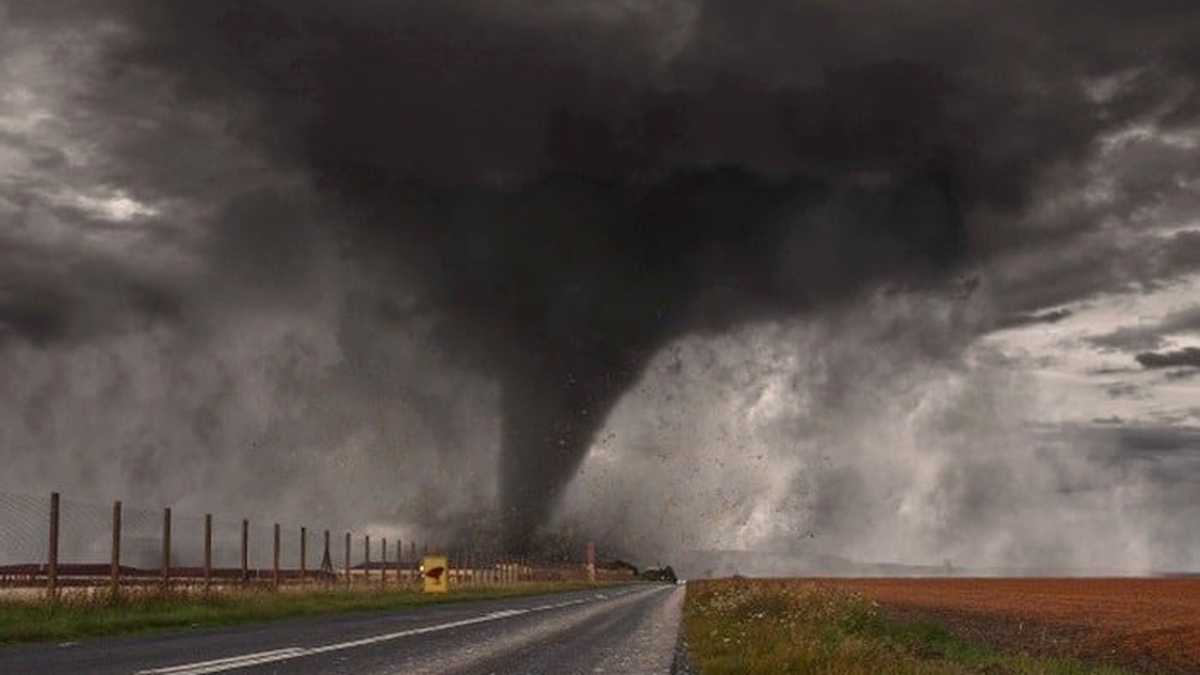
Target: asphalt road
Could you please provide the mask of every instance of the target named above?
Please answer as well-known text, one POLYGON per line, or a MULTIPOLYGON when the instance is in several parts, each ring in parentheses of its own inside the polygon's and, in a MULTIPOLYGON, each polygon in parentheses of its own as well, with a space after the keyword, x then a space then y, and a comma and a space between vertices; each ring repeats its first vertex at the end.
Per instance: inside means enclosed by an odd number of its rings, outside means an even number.
POLYGON ((452 675, 520 673, 525 674, 669 674, 679 629, 684 587, 658 585, 596 590, 517 599, 485 601, 300 619, 226 629, 199 630, 147 637, 102 638, 77 642, 0 648, 0 672, 5 675, 57 673, 164 675, 303 673, 371 675, 436 673, 452 675))

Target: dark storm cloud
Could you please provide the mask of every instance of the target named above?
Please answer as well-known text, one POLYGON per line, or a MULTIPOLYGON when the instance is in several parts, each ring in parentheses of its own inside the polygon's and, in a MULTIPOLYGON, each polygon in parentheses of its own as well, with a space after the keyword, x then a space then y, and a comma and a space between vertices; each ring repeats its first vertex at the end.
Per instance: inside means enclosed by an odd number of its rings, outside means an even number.
POLYGON ((1136 359, 1144 368, 1153 369, 1179 367, 1200 367, 1200 348, 1189 347, 1178 351, 1158 353, 1148 352, 1136 355, 1136 359))
MULTIPOLYGON (((663 44, 663 26, 622 19, 601 5, 571 13, 533 2, 408 1, 130 2, 105 5, 138 34, 109 51, 103 74, 116 91, 139 91, 157 131, 115 138, 113 176, 157 194, 187 193, 222 172, 219 154, 163 153, 155 138, 173 148, 202 147, 203 130, 216 129, 313 178, 323 198, 345 209, 331 236, 356 260, 389 260, 415 272, 418 312, 439 320, 445 344, 495 373, 504 384, 504 499, 522 518, 539 518, 578 463, 596 427, 654 350, 683 332, 836 303, 879 281, 926 284, 975 261, 1063 236, 1031 227, 997 227, 979 213, 1019 216, 1043 167, 1081 160, 1101 132, 1162 103, 1174 77, 1193 76, 1197 12, 1186 2, 1086 2, 924 3, 709 0, 654 20, 690 22, 678 46, 663 44), (1132 67, 1151 67, 1158 74, 1096 109, 1079 82, 1132 67), (187 124, 185 110, 207 117, 204 125, 187 124)), ((269 297, 281 292, 310 265, 293 203, 261 195, 226 205, 213 250, 225 257, 261 250, 230 270, 269 297)), ((7 8, 19 21, 87 20, 103 10, 62 2, 7 8)), ((138 117, 128 100, 86 102, 105 114, 138 117)), ((1113 282, 1102 271, 1096 279, 1060 294, 1065 300, 1113 282)), ((1174 114, 1185 118, 1191 98, 1176 96, 1174 114)))
POLYGON ((1175 381, 1192 379, 1200 375, 1200 366, 1196 369, 1184 369, 1166 372, 1165 376, 1168 381, 1175 381))
MULTIPOLYGON (((1135 463, 1141 467, 1155 484, 1158 497, 1164 504, 1173 505, 1173 509, 1187 509, 1194 500, 1197 471, 1200 467, 1200 429, 1193 426, 1171 426, 1142 425, 1124 427, 1109 432, 1114 438, 1112 445, 1115 454, 1109 459, 1117 466, 1131 467, 1135 463)), ((1104 438, 1104 433, 1096 434, 1098 440, 1104 438)))
POLYGON ((1086 339, 1092 344, 1103 349, 1112 349, 1131 352, 1149 350, 1160 348, 1166 340, 1156 330, 1143 328, 1123 328, 1106 334, 1086 339))
POLYGON ((1192 308, 1170 314, 1157 324, 1146 326, 1122 328, 1107 334, 1088 338, 1088 342, 1102 348, 1131 352, 1145 352, 1161 348, 1166 342, 1166 337, 1176 333, 1191 333, 1200 332, 1200 308, 1192 308))
POLYGON ((1020 327, 1038 324, 1050 324, 1057 323, 1073 315, 1073 312, 1067 309, 1058 309, 1056 310, 1033 314, 1022 314, 1010 316, 1000 320, 997 325, 998 329, 1020 327))
POLYGON ((1121 429, 1119 433, 1122 449, 1129 453, 1148 452, 1200 451, 1200 429, 1193 427, 1143 427, 1129 427, 1121 429))
POLYGON ((72 291, 58 284, 37 285, 37 282, 23 281, 20 285, 0 286, 0 344, 5 338, 22 339, 36 345, 44 345, 67 340, 76 340, 127 326, 126 321, 131 315, 150 321, 161 319, 174 320, 181 311, 179 296, 158 284, 148 284, 139 280, 121 279, 118 271, 110 269, 94 269, 77 272, 80 276, 90 280, 93 286, 85 293, 76 289, 72 291))
MULTIPOLYGON (((1028 243, 1031 248, 1024 255, 1033 261, 1024 261, 1003 274, 1004 295, 998 299, 1001 308, 1008 311, 1027 314, 1042 308, 1078 301, 1103 293, 1147 293, 1160 290, 1181 276, 1200 271, 1200 237, 1189 232, 1160 236, 1156 235, 1120 240, 1095 232, 1095 225, 1103 220, 1098 213, 1093 222, 1093 230, 1046 248, 1041 248, 1046 242, 1033 238, 1028 243)), ((1153 348, 1153 335, 1140 329, 1129 329, 1100 337, 1098 345, 1117 348, 1126 340, 1145 345, 1131 349, 1153 348)))
POLYGON ((1195 469, 1200 463, 1200 428, 1190 425, 1165 425, 1110 418, 1093 421, 1091 425, 1068 425, 1042 430, 1045 439, 1068 436, 1076 436, 1085 440, 1089 451, 1097 452, 1096 459, 1118 465, 1131 461, 1141 461, 1156 465, 1156 483, 1165 490, 1173 485, 1195 481, 1195 469))
POLYGON ((1188 231, 1173 235, 1164 247, 1163 265, 1165 269, 1180 272, 1194 272, 1200 269, 1200 232, 1188 231))
POLYGON ((278 189, 261 188, 242 191, 229 201, 217 217, 208 239, 208 254, 214 260, 213 281, 239 296, 239 302, 245 305, 280 304, 307 297, 320 281, 316 276, 320 260, 319 249, 324 243, 314 225, 311 211, 314 205, 300 200, 297 196, 278 189))
POLYGON ((70 301, 52 290, 33 290, 27 289, 12 289, 0 297, 0 344, 5 337, 26 339, 35 344, 39 344, 61 338, 68 330, 70 307, 70 301), (4 295, 18 296, 7 300, 4 295))
POLYGON ((121 330, 128 327, 128 320, 134 316, 139 321, 174 320, 182 310, 182 290, 162 276, 115 263, 96 256, 56 254, 44 247, 0 236, 0 343, 7 339, 22 339, 37 345, 46 345, 58 342, 84 340, 93 335, 121 330))
POLYGON ((1194 307, 1172 313, 1165 318, 1160 327, 1165 332, 1176 332, 1181 331, 1196 332, 1200 332, 1200 307, 1194 307))
POLYGON ((1117 383, 1107 387, 1105 391, 1109 398, 1137 398, 1143 396, 1140 387, 1131 383, 1117 383))

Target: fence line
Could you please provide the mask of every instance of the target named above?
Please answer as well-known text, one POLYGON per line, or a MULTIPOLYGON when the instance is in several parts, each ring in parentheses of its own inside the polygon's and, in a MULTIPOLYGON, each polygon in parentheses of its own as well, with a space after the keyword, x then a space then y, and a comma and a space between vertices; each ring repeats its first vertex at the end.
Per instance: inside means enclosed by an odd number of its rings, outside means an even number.
MULTIPOLYGON (((0 492, 0 587, 44 588, 48 597, 56 598, 64 587, 107 588, 115 594, 125 587, 158 585, 165 589, 258 586, 270 588, 308 584, 376 585, 382 587, 418 586, 420 579, 418 549, 428 556, 431 543, 409 540, 407 557, 403 539, 394 539, 394 556, 390 557, 388 538, 379 537, 375 551, 370 533, 361 533, 361 562, 352 561, 353 531, 343 530, 342 566, 336 568, 331 529, 262 524, 214 518, 212 513, 196 516, 175 514, 169 506, 160 511, 132 508, 117 500, 109 507, 63 499, 55 492, 46 499, 0 492), (320 563, 310 568, 311 551, 319 551, 320 563)), ((517 583, 525 580, 579 577, 585 568, 582 559, 539 560, 506 553, 468 540, 440 551, 451 560, 450 581, 456 585, 517 583)))

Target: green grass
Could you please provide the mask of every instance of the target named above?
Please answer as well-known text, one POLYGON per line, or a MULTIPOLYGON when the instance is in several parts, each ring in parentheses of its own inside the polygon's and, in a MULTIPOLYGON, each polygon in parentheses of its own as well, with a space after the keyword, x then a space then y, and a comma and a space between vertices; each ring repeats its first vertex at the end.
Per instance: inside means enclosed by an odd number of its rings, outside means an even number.
POLYGON ((94 636, 149 632, 185 628, 205 628, 342 612, 381 610, 428 604, 545 594, 592 588, 590 584, 558 582, 531 583, 510 586, 455 589, 444 595, 428 595, 404 589, 335 588, 280 592, 258 590, 200 593, 150 591, 125 593, 116 598, 102 593, 89 598, 81 595, 64 597, 56 602, 20 600, 0 600, 0 643, 12 643, 75 639, 94 636))
POLYGON ((704 675, 811 673, 835 675, 878 674, 911 675, 975 674, 1116 675, 1127 671, 1068 659, 1039 658, 998 652, 987 647, 960 640, 933 624, 891 622, 867 599, 845 590, 796 581, 735 579, 716 581, 689 582, 684 611, 684 626, 690 656, 704 675))

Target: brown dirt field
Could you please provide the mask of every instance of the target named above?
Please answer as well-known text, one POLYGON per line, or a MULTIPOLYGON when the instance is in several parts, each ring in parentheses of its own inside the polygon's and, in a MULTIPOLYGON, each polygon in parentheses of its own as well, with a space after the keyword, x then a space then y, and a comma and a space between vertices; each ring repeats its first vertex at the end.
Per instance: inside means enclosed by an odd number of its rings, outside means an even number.
POLYGON ((1149 672, 1200 673, 1200 577, 1174 578, 986 578, 826 579, 821 582, 857 591, 881 604, 891 615, 905 620, 926 619, 942 625, 953 634, 1005 649, 1017 649, 1044 655, 1057 654, 1112 662, 1149 672))

